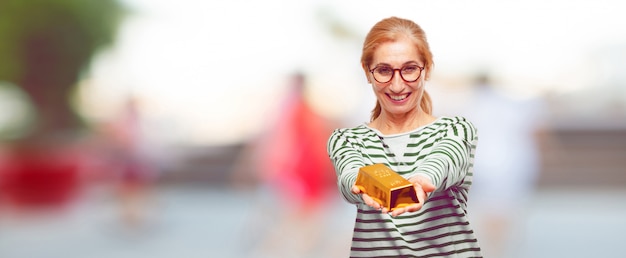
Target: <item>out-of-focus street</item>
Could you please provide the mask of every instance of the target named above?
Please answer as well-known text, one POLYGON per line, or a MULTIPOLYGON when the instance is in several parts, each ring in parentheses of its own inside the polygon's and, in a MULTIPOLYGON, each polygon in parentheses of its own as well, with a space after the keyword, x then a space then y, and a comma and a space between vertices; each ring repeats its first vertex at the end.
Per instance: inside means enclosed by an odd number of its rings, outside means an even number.
MULTIPOLYGON (((9 213, 0 213, 0 257, 7 258, 164 258, 183 257, 190 258, 221 257, 347 257, 350 241, 354 211, 352 206, 340 200, 330 200, 316 221, 300 221, 282 234, 280 247, 269 250, 254 248, 278 222, 267 215, 270 207, 259 208, 257 201, 261 198, 257 192, 241 192, 227 188, 213 187, 186 187, 164 186, 156 192, 148 223, 145 227, 134 230, 125 227, 119 223, 115 204, 110 198, 95 191, 65 211, 52 214, 33 216, 19 216, 9 213), (291 241, 313 222, 323 232, 308 253, 293 253, 294 245, 291 241), (251 218, 256 224, 250 226, 251 218)), ((598 190, 564 189, 540 191, 533 195, 532 204, 526 215, 526 219, 516 223, 517 239, 512 243, 518 252, 508 257, 532 257, 537 258, 568 257, 573 258, 593 257, 616 258, 624 256, 621 244, 626 226, 626 190, 598 190)))
POLYGON ((261 246, 265 240, 280 223, 282 208, 272 205, 272 201, 257 192, 243 192, 221 187, 196 187, 164 186, 157 189, 147 210, 149 214, 143 224, 136 228, 129 228, 120 221, 117 203, 103 192, 93 191, 81 200, 62 211, 32 214, 0 213, 0 257, 7 258, 121 258, 222 257, 347 257, 351 233, 352 207, 337 200, 329 200, 323 213, 308 221, 302 220, 281 232, 276 246, 261 246), (294 240, 299 239, 312 224, 323 231, 321 236, 312 239, 314 245, 308 253, 294 253, 294 240))

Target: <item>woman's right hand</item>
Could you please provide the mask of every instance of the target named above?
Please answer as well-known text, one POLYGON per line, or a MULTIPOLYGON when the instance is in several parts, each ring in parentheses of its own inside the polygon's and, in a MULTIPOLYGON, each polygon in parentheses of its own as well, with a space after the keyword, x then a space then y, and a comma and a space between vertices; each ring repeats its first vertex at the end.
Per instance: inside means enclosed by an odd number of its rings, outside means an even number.
POLYGON ((362 190, 355 185, 351 188, 352 193, 361 195, 363 200, 365 204, 375 209, 379 210, 383 213, 385 213, 389 212, 387 208, 384 208, 381 204, 377 202, 367 194, 361 191, 362 190))

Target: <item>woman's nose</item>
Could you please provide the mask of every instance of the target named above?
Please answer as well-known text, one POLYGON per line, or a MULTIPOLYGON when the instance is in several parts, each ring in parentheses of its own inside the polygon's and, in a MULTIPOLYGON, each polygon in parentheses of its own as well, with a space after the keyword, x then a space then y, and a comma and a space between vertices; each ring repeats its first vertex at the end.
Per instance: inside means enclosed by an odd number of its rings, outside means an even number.
POLYGON ((394 75, 389 86, 390 90, 395 93, 400 93, 404 87, 404 81, 401 76, 399 70, 395 70, 397 71, 394 71, 394 75))

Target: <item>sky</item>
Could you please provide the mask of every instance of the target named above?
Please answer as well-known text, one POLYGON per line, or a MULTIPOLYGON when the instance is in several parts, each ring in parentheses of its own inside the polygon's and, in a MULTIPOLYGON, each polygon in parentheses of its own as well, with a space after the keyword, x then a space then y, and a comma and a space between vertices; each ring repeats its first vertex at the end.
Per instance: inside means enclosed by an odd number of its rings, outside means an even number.
POLYGON ((211 1, 180 0, 175 3, 163 0, 123 0, 132 12, 120 29, 116 44, 96 57, 90 73, 81 84, 79 104, 87 117, 94 120, 104 120, 112 117, 127 94, 138 97, 152 137, 165 141, 189 144, 230 144, 254 137, 274 119, 288 85, 287 78, 293 72, 304 71, 312 88, 308 95, 317 110, 334 119, 359 120, 371 108, 374 100, 359 64, 361 42, 371 26, 382 18, 397 16, 414 20, 426 31, 435 60, 435 68, 430 85, 454 84, 478 71, 488 70, 516 94, 531 96, 545 92, 567 93, 586 90, 605 71, 589 65, 594 53, 626 42, 626 33, 618 31, 626 26, 618 1, 567 1, 563 0, 495 1, 489 0, 465 1, 331 1, 327 0, 211 1))

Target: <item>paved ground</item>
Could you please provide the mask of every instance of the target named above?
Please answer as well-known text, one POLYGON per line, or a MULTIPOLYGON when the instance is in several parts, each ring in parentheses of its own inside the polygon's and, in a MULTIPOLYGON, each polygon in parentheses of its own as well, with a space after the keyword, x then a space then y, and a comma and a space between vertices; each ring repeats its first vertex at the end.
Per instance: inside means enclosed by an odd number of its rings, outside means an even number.
MULTIPOLYGON (((146 226, 134 230, 120 224, 116 202, 105 190, 94 191, 64 211, 30 214, 19 214, 5 208, 0 211, 0 258, 171 258, 176 257, 193 258, 220 257, 347 257, 354 213, 351 206, 334 198, 329 200, 323 210, 307 217, 291 215, 280 208, 272 209, 272 204, 263 192, 255 191, 244 192, 212 187, 165 187, 156 191, 150 208, 146 226)), ((593 191, 555 190, 538 192, 534 198, 525 221, 518 221, 521 231, 515 244, 518 248, 510 257, 552 258, 557 257, 601 257, 605 258, 624 257, 623 243, 626 230, 626 191, 593 191)))

